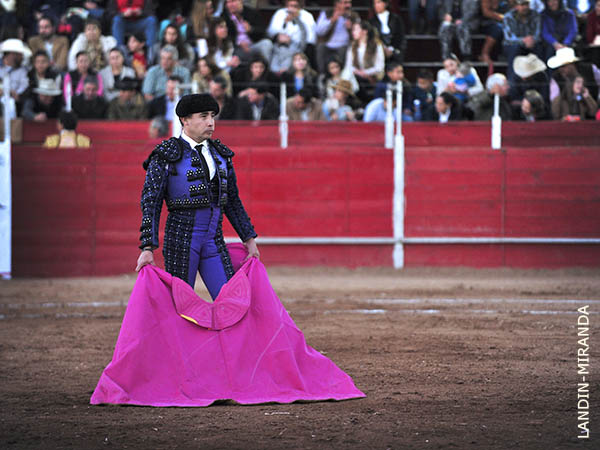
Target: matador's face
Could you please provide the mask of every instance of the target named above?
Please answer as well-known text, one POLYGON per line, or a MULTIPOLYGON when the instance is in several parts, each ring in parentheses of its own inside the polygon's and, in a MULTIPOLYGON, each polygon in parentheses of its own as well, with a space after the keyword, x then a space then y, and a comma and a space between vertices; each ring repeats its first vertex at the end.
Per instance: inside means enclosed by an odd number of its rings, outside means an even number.
POLYGON ((182 118, 183 129, 188 136, 197 142, 201 142, 206 139, 211 138, 215 128, 215 122, 214 118, 215 114, 212 110, 207 112, 203 112, 195 113, 189 116, 182 118))

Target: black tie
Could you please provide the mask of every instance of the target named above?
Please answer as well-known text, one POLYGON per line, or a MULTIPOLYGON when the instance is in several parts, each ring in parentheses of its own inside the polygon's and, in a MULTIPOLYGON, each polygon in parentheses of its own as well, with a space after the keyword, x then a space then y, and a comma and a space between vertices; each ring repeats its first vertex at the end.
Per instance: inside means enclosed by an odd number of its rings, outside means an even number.
POLYGON ((211 177, 210 176, 210 171, 206 160, 202 152, 203 144, 201 144, 194 146, 197 151, 199 155, 203 170, 205 171, 207 181, 210 181, 211 177))

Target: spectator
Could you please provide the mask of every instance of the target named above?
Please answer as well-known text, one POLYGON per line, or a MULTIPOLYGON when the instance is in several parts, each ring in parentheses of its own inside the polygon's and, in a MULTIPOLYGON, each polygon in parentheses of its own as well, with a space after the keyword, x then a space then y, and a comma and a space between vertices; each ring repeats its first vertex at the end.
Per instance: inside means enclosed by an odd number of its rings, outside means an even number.
POLYGON ((176 48, 170 45, 161 48, 160 57, 160 64, 151 67, 148 71, 143 83, 142 91, 147 101, 151 101, 154 97, 159 96, 164 94, 168 78, 172 75, 177 76, 182 79, 184 84, 190 84, 190 73, 188 69, 177 64, 178 58, 178 53, 176 48))
POLYGON ((102 36, 100 24, 96 19, 87 19, 85 25, 83 33, 80 33, 71 46, 68 58, 68 64, 69 70, 75 70, 76 66, 76 55, 85 50, 89 57, 91 69, 97 72, 103 68, 108 64, 108 58, 110 50, 116 46, 117 42, 115 38, 111 36, 102 36))
POLYGON ((107 102, 111 102, 115 98, 119 97, 119 91, 115 85, 117 80, 121 80, 125 78, 136 78, 136 73, 132 68, 124 65, 124 54, 119 48, 115 47, 109 52, 109 65, 103 68, 99 73, 103 82, 104 91, 103 95, 107 102))
POLYGON ((562 0, 566 4, 567 8, 571 10, 575 15, 578 22, 580 25, 584 25, 590 12, 594 9, 595 5, 594 0, 562 0))
POLYGON ((493 62, 491 56, 492 51, 497 42, 501 42, 503 38, 503 28, 504 14, 507 10, 508 2, 497 0, 481 0, 481 22, 480 31, 486 36, 479 59, 488 65, 488 72, 490 75, 493 71, 493 62))
POLYGON ((254 82, 264 82, 267 86, 268 89, 273 95, 278 94, 280 80, 272 72, 268 71, 268 64, 264 59, 260 53, 256 53, 250 61, 249 66, 240 66, 237 70, 233 71, 231 75, 233 83, 233 89, 234 97, 245 95, 244 91, 254 82))
POLYGON ((408 1, 410 28, 410 34, 424 33, 429 34, 435 34, 436 26, 436 16, 438 9, 437 0, 410 0, 408 1), (419 19, 419 13, 422 6, 425 10, 425 17, 423 22, 419 19))
POLYGON ((497 93, 500 99, 499 104, 499 114, 503 121, 512 120, 512 108, 508 99, 509 85, 507 78, 502 73, 495 73, 486 79, 486 91, 480 93, 472 97, 465 106, 468 115, 477 121, 489 121, 494 114, 494 97, 497 93))
POLYGON ((584 78, 580 75, 578 75, 567 81, 564 88, 559 96, 554 99, 552 103, 552 114, 554 119, 566 121, 575 121, 591 119, 595 118, 598 108, 597 103, 591 95, 589 91, 584 85, 584 78))
MULTIPOLYGON (((365 122, 385 122, 387 114, 387 98, 383 98, 379 97, 374 99, 367 104, 364 111, 363 120, 365 122)), ((394 95, 392 98, 393 118, 394 122, 396 119, 397 111, 396 98, 394 95)))
MULTIPOLYGON (((157 22, 154 13, 153 2, 150 0, 111 0, 109 7, 109 14, 112 18, 112 33, 117 41, 118 45, 125 45, 125 35, 139 33, 145 33, 145 41, 149 49, 152 49, 156 41, 156 36, 157 22)), ((149 55, 151 60, 153 55, 149 55)))
POLYGON ((511 103, 515 109, 520 110, 520 105, 526 91, 535 90, 540 93, 546 105, 550 105, 549 88, 549 79, 546 70, 546 64, 533 54, 523 56, 518 56, 514 59, 513 66, 517 79, 516 83, 510 87, 510 93, 511 103))
POLYGON ((53 79, 59 87, 61 84, 62 78, 60 74, 50 66, 50 61, 47 53, 43 50, 38 50, 33 57, 33 67, 28 73, 28 81, 29 85, 26 91, 27 95, 31 94, 32 90, 37 87, 40 80, 45 79, 53 79))
MULTIPOLYGON (((126 64, 134 69, 137 78, 143 80, 147 71, 149 62, 145 40, 143 33, 137 33, 129 36, 127 40, 127 46, 125 47, 124 54, 126 64)), ((120 48, 124 48, 122 45, 120 48)))
POLYGON ((572 48, 565 47, 558 50, 555 56, 549 59, 547 64, 550 69, 558 69, 553 71, 550 83, 550 100, 553 101, 565 87, 567 81, 572 80, 579 75, 583 76, 585 86, 589 91, 593 99, 598 99, 598 86, 600 82, 600 71, 596 65, 580 61, 572 48))
POLYGON ((78 118, 85 119, 102 119, 106 118, 107 107, 107 103, 104 99, 98 92, 98 82, 96 77, 88 75, 84 80, 83 89, 82 93, 74 96, 72 100, 72 110, 76 113, 78 118))
POLYGON ((352 44, 347 48, 345 64, 342 74, 342 78, 350 80, 354 87, 358 86, 357 96, 365 105, 373 96, 373 90, 376 83, 383 78, 385 67, 385 56, 383 46, 375 34, 375 30, 370 23, 364 21, 359 23, 354 23, 352 27, 352 44))
POLYGON ((472 40, 471 35, 479 26, 479 0, 441 0, 440 10, 440 14, 442 18, 438 33, 440 41, 442 59, 446 59, 451 52, 454 37, 458 40, 460 51, 464 59, 471 59, 472 40))
POLYGON ((20 39, 10 39, 4 40, 0 46, 0 52, 2 55, 2 62, 0 66, 0 80, 2 80, 6 74, 9 74, 11 91, 11 96, 15 101, 19 110, 24 95, 29 85, 29 80, 27 70, 22 65, 24 57, 31 54, 30 50, 25 46, 20 39))
POLYGON ((587 51, 591 62, 597 66, 600 66, 600 0, 597 0, 595 4, 595 9, 588 14, 586 26, 586 39, 588 47, 587 51))
POLYGON ((458 121, 462 120, 462 114, 459 101, 451 94, 447 92, 443 92, 436 97, 434 116, 432 120, 441 123, 446 123, 450 121, 458 121))
POLYGON ((358 16, 351 11, 352 5, 352 0, 334 0, 334 6, 332 11, 328 13, 324 10, 321 11, 317 20, 315 30, 319 40, 316 53, 317 67, 319 73, 324 73, 326 68, 326 64, 333 56, 337 56, 341 62, 344 60, 347 48, 350 41, 350 31, 353 22, 358 21, 358 16))
POLYGON ((277 99, 269 92, 264 82, 253 82, 247 90, 247 94, 239 98, 237 102, 237 120, 277 120, 279 116, 279 105, 277 99))
POLYGON ((241 62, 239 56, 234 53, 234 44, 229 34, 226 20, 221 17, 211 19, 209 26, 209 34, 207 42, 208 50, 208 56, 216 66, 223 70, 230 72, 239 66, 241 62))
POLYGON ((301 52, 306 52, 307 46, 311 46, 314 53, 314 46, 316 42, 315 23, 313 16, 307 11, 303 9, 303 0, 285 0, 286 7, 276 11, 272 17, 267 32, 268 36, 274 40, 272 59, 270 65, 270 70, 275 73, 280 74, 289 69, 292 63, 292 58, 294 54, 301 52))
POLYGON ((209 92, 219 105, 219 114, 214 118, 218 120, 231 120, 235 119, 236 111, 236 104, 235 99, 230 95, 228 95, 226 90, 228 83, 222 76, 217 76, 210 81, 209 92))
POLYGON ((23 119, 39 122, 44 122, 48 119, 57 119, 62 108, 62 101, 60 85, 55 79, 40 79, 33 90, 33 94, 25 100, 22 113, 23 119))
POLYGON ((325 120, 322 104, 320 100, 314 98, 312 89, 308 88, 303 88, 292 97, 287 99, 286 104, 286 113, 289 120, 298 121, 320 121, 325 120))
POLYGON ((386 61, 393 60, 402 63, 404 59, 404 55, 406 47, 405 29, 403 21, 401 17, 389 11, 389 0, 373 0, 374 15, 368 20, 378 33, 383 43, 386 61))
POLYGON ((139 91, 139 81, 133 77, 125 77, 116 81, 115 86, 119 92, 119 96, 111 101, 108 107, 108 120, 142 120, 147 118, 147 107, 143 97, 139 91))
POLYGON ((166 83, 166 87, 165 94, 155 97, 148 105, 148 111, 149 117, 163 117, 170 122, 177 116, 174 116, 174 112, 176 104, 179 99, 178 90, 178 86, 182 81, 180 77, 172 75, 169 78, 166 83))
POLYGON ((565 8, 561 0, 545 0, 546 9, 541 13, 542 27, 542 36, 545 46, 544 60, 546 60, 555 54, 556 50, 565 47, 572 47, 577 34, 577 22, 574 13, 570 10, 565 8))
POLYGON ((458 70, 458 75, 454 81, 455 91, 454 96, 463 104, 468 98, 468 90, 475 86, 476 81, 473 75, 472 71, 473 67, 468 63, 463 62, 459 65, 458 70))
POLYGON ((174 23, 169 23, 165 28, 160 42, 155 43, 150 53, 152 54, 154 58, 150 64, 158 64, 160 56, 160 50, 166 45, 172 45, 177 49, 179 57, 177 62, 191 71, 193 67, 195 56, 194 50, 189 44, 185 42, 180 33, 179 27, 174 23))
POLYGON ((327 98, 333 98, 334 92, 334 87, 341 79, 342 68, 340 60, 334 55, 328 62, 326 68, 326 73, 319 75, 318 80, 318 84, 321 95, 327 98))
POLYGON ((403 121, 412 121, 412 108, 413 102, 412 91, 412 87, 409 81, 405 78, 403 66, 395 61, 393 61, 387 64, 386 75, 382 81, 378 82, 375 88, 374 98, 382 98, 386 96, 386 90, 390 84, 395 96, 396 83, 401 82, 403 87, 402 104, 402 111, 403 121))
POLYGON ((91 144, 90 138, 82 134, 76 132, 77 122, 77 117, 75 113, 62 110, 59 115, 59 120, 57 123, 57 128, 60 134, 51 135, 47 137, 43 145, 45 148, 67 148, 72 147, 89 148, 91 144))
POLYGON ((347 80, 341 79, 334 87, 334 97, 333 101, 327 101, 323 103, 323 112, 327 121, 356 121, 356 116, 353 108, 350 103, 354 100, 354 92, 351 83, 347 80))
POLYGON ((197 93, 208 93, 210 90, 210 83, 216 76, 222 77, 226 82, 226 93, 230 96, 233 94, 231 77, 228 72, 219 68, 211 62, 211 60, 206 57, 202 58, 199 58, 197 62, 197 68, 192 77, 193 82, 197 82, 198 88, 197 93))
POLYGON ((195 43, 196 53, 199 57, 205 57, 208 53, 207 39, 209 35, 209 24, 214 12, 213 2, 210 0, 195 0, 193 3, 189 18, 188 35, 188 40, 191 40, 195 43))
POLYGON ((529 0, 515 0, 515 7, 504 16, 503 24, 504 38, 504 52, 507 59, 507 77, 511 86, 516 80, 513 68, 513 61, 516 56, 522 55, 530 53, 534 53, 539 57, 543 57, 543 49, 541 39, 541 20, 540 15, 529 7, 529 0))
MULTIPOLYGON (((454 82, 459 75, 458 68, 460 64, 460 61, 456 55, 450 54, 443 62, 444 68, 439 70, 437 74, 437 90, 438 94, 442 92, 448 92, 452 94, 457 92, 456 86, 454 82)), ((484 91, 483 86, 475 69, 472 68, 471 73, 475 79, 475 84, 467 90, 469 96, 472 96, 484 91)))
POLYGON ((545 102, 540 93, 535 90, 527 90, 525 93, 520 105, 518 116, 517 115, 519 121, 534 122, 541 120, 545 120, 549 118, 545 102))
POLYGON ((76 56, 76 69, 67 73, 64 78, 63 85, 63 93, 66 103, 68 95, 72 96, 82 94, 84 87, 84 81, 88 76, 92 77, 96 77, 98 84, 98 94, 103 96, 103 84, 102 77, 90 68, 90 62, 88 54, 84 51, 80 51, 76 56))
POLYGON ((433 82, 433 74, 428 69, 421 69, 417 75, 416 85, 414 87, 412 92, 413 104, 413 121, 429 121, 433 120, 434 116, 436 93, 436 88, 433 82))
POLYGON ((156 117, 152 119, 149 128, 149 139, 156 139, 160 138, 167 137, 169 133, 169 122, 163 117, 156 117))
POLYGON ((251 58, 253 52, 260 52, 267 61, 270 61, 272 52, 273 44, 270 40, 266 38, 266 29, 263 23, 262 17, 258 11, 248 6, 244 5, 242 0, 226 0, 226 7, 221 16, 226 20, 229 35, 234 43, 241 59, 245 62, 251 58))
POLYGON ((310 88, 313 92, 317 90, 318 80, 318 76, 316 71, 310 66, 308 58, 304 53, 297 53, 293 55, 292 66, 281 76, 281 81, 286 83, 286 88, 287 98, 295 95, 303 88, 310 88))
POLYGON ((28 44, 32 52, 36 54, 40 51, 44 51, 50 59, 50 65, 60 72, 67 71, 67 61, 69 50, 69 42, 67 38, 56 34, 56 29, 54 20, 48 16, 42 16, 38 21, 38 35, 29 37, 28 44))

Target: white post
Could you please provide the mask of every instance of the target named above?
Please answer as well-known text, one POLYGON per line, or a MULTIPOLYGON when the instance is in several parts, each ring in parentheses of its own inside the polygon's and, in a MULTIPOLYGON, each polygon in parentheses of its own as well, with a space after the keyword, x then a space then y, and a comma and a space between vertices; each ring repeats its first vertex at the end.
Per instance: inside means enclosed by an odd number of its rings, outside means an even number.
POLYGON ((491 123, 492 126, 491 131, 491 143, 492 149, 501 149, 501 126, 502 120, 499 113, 499 106, 500 98, 498 94, 494 94, 494 115, 492 116, 491 123))
POLYGON ((396 135, 394 141, 394 182, 393 205, 393 219, 394 245, 393 256, 394 268, 398 269, 404 267, 404 253, 403 249, 404 231, 405 200, 404 196, 405 174, 405 146, 404 137, 402 134, 402 83, 398 82, 396 86, 397 101, 396 102, 396 135))
POLYGON ((286 88, 286 84, 282 82, 280 85, 280 108, 279 125, 280 141, 280 145, 282 149, 286 149, 288 146, 288 117, 286 111, 286 101, 287 95, 286 88))
POLYGON ((178 82, 175 89, 175 98, 173 103, 172 120, 172 136, 177 137, 181 136, 182 126, 177 115, 175 111, 178 103, 180 99, 180 87, 178 82))
POLYGON ((67 83, 66 85, 65 100, 65 110, 68 112, 72 111, 72 88, 71 83, 67 83))
POLYGON ((12 230, 11 211, 12 205, 11 194, 11 133, 10 126, 11 120, 15 114, 15 108, 14 101, 10 96, 10 79, 7 73, 3 80, 3 96, 1 101, 3 109, 4 125, 4 139, 0 144, 0 276, 4 279, 11 279, 11 265, 12 253, 11 249, 12 239, 12 230))
POLYGON ((385 148, 392 149, 394 145, 393 143, 394 139, 394 130, 393 107, 393 96, 391 88, 389 84, 386 90, 386 109, 385 132, 385 148))

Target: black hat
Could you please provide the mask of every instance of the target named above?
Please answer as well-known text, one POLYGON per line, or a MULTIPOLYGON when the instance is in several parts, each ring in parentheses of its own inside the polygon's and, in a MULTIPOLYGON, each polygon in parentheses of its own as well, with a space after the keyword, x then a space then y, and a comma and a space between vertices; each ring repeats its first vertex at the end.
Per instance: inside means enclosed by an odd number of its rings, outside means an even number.
POLYGON ((217 115, 219 112, 219 106, 215 99, 209 94, 203 93, 205 94, 196 94, 186 95, 181 98, 176 107, 176 114, 180 117, 186 117, 195 113, 212 111, 217 115))
POLYGON ((114 84, 115 89, 120 90, 138 90, 139 86, 139 81, 131 77, 125 77, 121 79, 117 79, 114 84))

